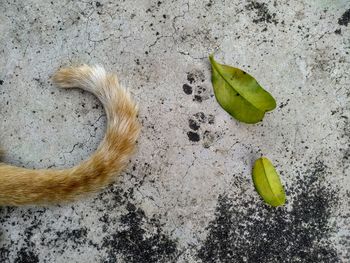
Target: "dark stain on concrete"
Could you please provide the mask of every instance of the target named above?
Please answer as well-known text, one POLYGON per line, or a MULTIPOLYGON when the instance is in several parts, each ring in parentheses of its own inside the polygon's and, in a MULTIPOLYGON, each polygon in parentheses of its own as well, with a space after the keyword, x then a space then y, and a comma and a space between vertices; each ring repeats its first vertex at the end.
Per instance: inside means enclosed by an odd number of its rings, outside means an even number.
POLYGON ((9 249, 5 248, 6 247, 1 247, 0 250, 0 262, 6 262, 6 260, 8 260, 10 252, 9 249))
POLYGON ((292 208, 289 212, 286 207, 272 208, 266 205, 261 201, 255 205, 254 198, 242 198, 244 192, 231 198, 224 195, 219 196, 214 220, 208 226, 209 233, 204 243, 198 252, 198 257, 204 262, 246 262, 250 263, 297 262, 305 262, 312 263, 327 262, 331 263, 340 262, 335 248, 329 239, 333 229, 329 226, 329 219, 332 211, 337 203, 336 189, 324 181, 327 170, 322 162, 317 162, 305 175, 303 179, 299 178, 294 186, 287 188, 288 199, 292 201, 292 208), (295 194, 293 201, 290 193, 295 194))
MULTIPOLYGON (((36 252, 37 247, 32 239, 35 234, 38 233, 38 229, 42 226, 40 216, 44 213, 45 209, 28 209, 20 212, 20 216, 25 223, 33 218, 35 219, 31 225, 23 229, 22 238, 20 239, 21 243, 19 243, 19 240, 10 240, 7 244, 2 246, 0 250, 0 262, 9 262, 9 258, 10 254, 13 254, 12 262, 17 263, 36 263, 40 261, 36 252)), ((5 222, 11 221, 12 214, 18 209, 13 207, 4 207, 0 209, 0 226, 5 222)), ((2 239, 4 235, 3 233, 8 231, 5 229, 0 227, 0 238, 2 239)))
POLYGON ((349 117, 345 116, 346 115, 341 115, 340 117, 343 121, 343 125, 344 125, 343 129, 343 133, 341 137, 344 141, 344 142, 341 147, 340 150, 343 154, 342 163, 343 168, 344 166, 344 172, 349 168, 350 164, 349 160, 350 158, 350 121, 349 117))
POLYGON ((350 9, 349 9, 338 19, 338 23, 339 25, 348 26, 348 25, 350 21, 350 9))
MULTIPOLYGON (((142 178, 131 188, 124 190, 118 187, 112 187, 97 195, 95 200, 97 209, 101 214, 98 223, 101 228, 103 237, 102 242, 95 243, 94 238, 89 237, 90 230, 83 226, 81 228, 57 230, 53 227, 44 227, 41 218, 47 209, 24 209, 19 215, 25 223, 28 219, 33 222, 27 227, 23 229, 21 241, 11 241, 0 248, 0 262, 9 262, 9 257, 13 254, 13 262, 20 263, 33 263, 39 262, 39 258, 38 251, 43 248, 47 248, 51 258, 63 254, 68 250, 77 251, 81 253, 79 248, 88 247, 95 251, 105 251, 107 256, 101 259, 101 262, 117 262, 116 258, 124 258, 126 262, 170 262, 178 254, 176 242, 163 232, 163 226, 156 215, 149 219, 145 214, 144 211, 133 204, 133 195, 135 190, 142 185, 144 179, 142 178), (109 212, 122 208, 128 211, 122 215, 109 212), (34 241, 34 237, 40 236, 39 242, 34 241)), ((18 209, 7 207, 5 208, 0 208, 0 223, 10 221, 11 214, 18 209)), ((144 173, 148 173, 149 168, 149 164, 145 163, 140 169, 145 170, 144 173)), ((83 225, 82 219, 89 216, 83 212, 79 221, 83 225)), ((4 237, 3 231, 5 230, 0 228, 0 238, 4 237)), ((68 223, 71 219, 68 217, 65 222, 68 223)))
POLYGON ((14 263, 37 263, 39 262, 39 258, 38 257, 31 249, 27 248, 21 248, 21 249, 17 254, 16 259, 15 257, 14 263))
POLYGON ((108 261, 104 262, 116 262, 118 254, 123 256, 125 262, 136 263, 142 262, 146 263, 161 262, 170 262, 174 257, 177 250, 175 241, 171 239, 162 232, 162 226, 156 218, 148 219, 142 209, 138 208, 133 203, 128 203, 126 207, 127 209, 127 213, 121 217, 122 227, 118 227, 114 234, 105 238, 103 242, 103 247, 107 247, 108 253, 108 261), (146 231, 145 225, 147 225, 147 229, 152 229, 146 231))
POLYGON ((276 18, 276 14, 274 13, 271 14, 268 8, 266 3, 261 3, 254 1, 250 1, 248 5, 246 5, 246 9, 249 10, 254 11, 256 15, 254 19, 253 18, 253 22, 257 24, 260 23, 264 22, 267 23, 272 23, 277 24, 278 22, 276 18))
POLYGON ((158 216, 147 217, 144 211, 133 203, 134 193, 143 184, 145 176, 152 172, 152 167, 147 163, 138 167, 134 166, 132 171, 142 170, 143 175, 138 175, 137 178, 140 178, 134 187, 124 190, 118 187, 109 188, 105 193, 100 193, 96 200, 102 201, 105 207, 104 212, 99 219, 99 224, 101 224, 105 236, 100 244, 96 244, 98 250, 104 250, 107 255, 101 262, 118 262, 122 258, 126 262, 134 263, 137 262, 172 262, 178 253, 177 246, 177 242, 169 237, 163 230, 163 226, 160 222, 158 216), (122 208, 127 211, 122 215, 116 215, 108 212, 116 209, 120 210, 122 208))
POLYGON ((53 247, 61 247, 63 243, 64 244, 67 244, 67 242, 71 242, 68 244, 71 244, 70 248, 76 249, 82 245, 86 244, 87 242, 87 237, 88 231, 86 227, 81 227, 83 228, 71 229, 66 229, 63 231, 57 231, 53 234, 54 238, 51 240, 47 240, 46 244, 44 245, 48 246, 49 245, 53 247))

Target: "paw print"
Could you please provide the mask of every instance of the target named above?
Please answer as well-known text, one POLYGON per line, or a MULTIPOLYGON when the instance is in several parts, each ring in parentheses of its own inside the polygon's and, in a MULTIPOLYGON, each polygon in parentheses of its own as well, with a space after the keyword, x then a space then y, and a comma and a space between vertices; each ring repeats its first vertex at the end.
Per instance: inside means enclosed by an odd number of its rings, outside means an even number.
POLYGON ((210 98, 209 89, 205 87, 204 83, 205 81, 205 76, 203 72, 198 70, 194 70, 192 71, 187 73, 187 79, 188 83, 183 84, 183 88, 182 86, 183 92, 187 95, 191 95, 193 96, 192 100, 199 103, 210 98))
POLYGON ((207 117, 203 112, 199 112, 194 114, 193 115, 188 121, 189 127, 191 130, 187 132, 188 139, 193 142, 197 142, 201 141, 203 146, 203 147, 208 148, 220 137, 220 133, 210 131, 210 125, 216 124, 215 123, 215 119, 214 115, 209 114, 207 117))

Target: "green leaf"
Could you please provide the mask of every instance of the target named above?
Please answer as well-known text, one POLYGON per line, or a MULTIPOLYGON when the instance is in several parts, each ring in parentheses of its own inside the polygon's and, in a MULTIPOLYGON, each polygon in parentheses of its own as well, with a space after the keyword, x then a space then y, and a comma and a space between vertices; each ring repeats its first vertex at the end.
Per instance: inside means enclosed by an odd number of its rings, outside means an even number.
POLYGON ((253 180, 255 187, 257 191, 264 200, 264 201, 272 206, 276 207, 285 204, 286 198, 283 186, 281 183, 279 176, 271 162, 267 158, 263 157, 255 162, 253 169, 253 180))
POLYGON ((253 77, 240 69, 218 63, 214 60, 213 55, 209 56, 212 68, 212 82, 216 98, 221 107, 238 120, 247 123, 256 123, 262 120, 265 114, 265 112, 273 110, 276 106, 276 100, 266 91, 265 91, 253 77))

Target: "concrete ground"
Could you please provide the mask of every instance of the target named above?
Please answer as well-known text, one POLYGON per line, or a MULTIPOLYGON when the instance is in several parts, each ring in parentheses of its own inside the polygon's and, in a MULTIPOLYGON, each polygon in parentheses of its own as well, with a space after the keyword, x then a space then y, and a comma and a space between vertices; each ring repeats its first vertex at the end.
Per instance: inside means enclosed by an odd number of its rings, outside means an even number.
POLYGON ((100 64, 117 73, 122 84, 129 88, 140 107, 140 120, 143 126, 137 152, 119 181, 100 193, 74 203, 47 207, 0 208, 0 262, 280 262, 350 262, 350 178, 349 158, 350 152, 350 76, 350 2, 345 0, 245 1, 234 0, 124 1, 80 1, 2 0, 0 19, 0 140, 5 152, 4 162, 29 168, 59 168, 70 167, 87 158, 96 149, 104 134, 106 119, 100 102, 93 95, 77 90, 58 90, 50 81, 50 77, 61 65, 100 64), (255 126, 239 123, 220 108, 213 95, 208 55, 213 52, 218 61, 244 69, 251 74, 277 99, 278 107, 255 126), (254 189, 251 178, 252 163, 262 155, 267 156, 279 171, 287 192, 287 206, 273 209, 264 204, 254 189))

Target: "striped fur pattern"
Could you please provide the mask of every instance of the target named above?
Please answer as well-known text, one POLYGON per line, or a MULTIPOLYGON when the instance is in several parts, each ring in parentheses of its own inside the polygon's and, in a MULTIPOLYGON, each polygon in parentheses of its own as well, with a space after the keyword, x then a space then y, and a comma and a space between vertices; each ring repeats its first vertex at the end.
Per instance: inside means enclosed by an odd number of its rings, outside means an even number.
POLYGON ((120 86, 116 75, 106 73, 102 67, 98 66, 91 67, 84 65, 80 67, 73 67, 60 69, 53 77, 54 83, 63 88, 72 88, 77 87, 90 92, 97 96, 104 106, 107 117, 107 128, 105 136, 95 153, 88 159, 76 166, 68 169, 57 170, 49 169, 35 170, 22 168, 1 163, 0 166, 0 205, 18 206, 32 204, 46 204, 72 201, 89 192, 94 192, 111 183, 121 171, 128 163, 130 157, 134 151, 135 146, 140 130, 140 125, 137 119, 138 108, 130 96, 129 92, 120 86))

